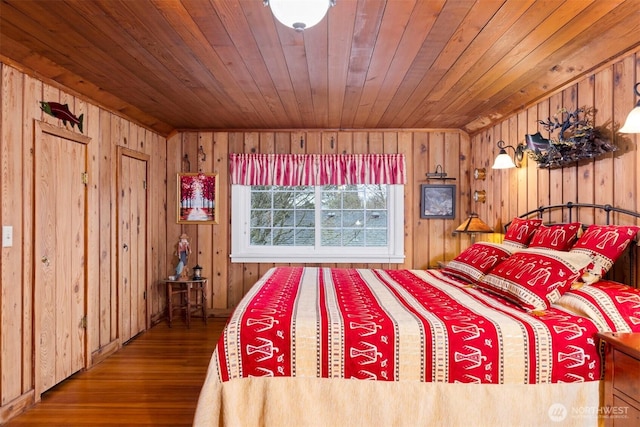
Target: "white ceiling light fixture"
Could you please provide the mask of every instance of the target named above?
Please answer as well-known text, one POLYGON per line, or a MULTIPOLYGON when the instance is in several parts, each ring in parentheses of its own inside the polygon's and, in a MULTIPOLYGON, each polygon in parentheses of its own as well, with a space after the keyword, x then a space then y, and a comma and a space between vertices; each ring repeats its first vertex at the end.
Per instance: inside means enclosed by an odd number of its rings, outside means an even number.
POLYGON ((286 26, 294 29, 299 32, 318 24, 325 16, 329 8, 335 5, 336 0, 264 0, 264 6, 270 6, 272 12, 276 19, 286 26))

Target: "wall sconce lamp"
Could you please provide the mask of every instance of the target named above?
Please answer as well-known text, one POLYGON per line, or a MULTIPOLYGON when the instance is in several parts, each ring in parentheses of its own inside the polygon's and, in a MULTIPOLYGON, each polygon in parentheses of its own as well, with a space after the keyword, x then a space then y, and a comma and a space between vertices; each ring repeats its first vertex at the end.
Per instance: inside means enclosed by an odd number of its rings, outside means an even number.
POLYGON ((304 1, 296 0, 264 0, 264 6, 270 6, 272 12, 275 18, 284 25, 300 32, 317 24, 323 19, 330 7, 335 6, 336 0, 308 0, 304 1))
POLYGON ((522 161, 524 154, 524 146, 520 145, 516 147, 509 145, 505 145, 504 141, 500 140, 497 144, 498 148, 500 149, 499 153, 494 162, 492 169, 505 169, 519 167, 519 163, 522 161), (505 148, 511 148, 514 152, 514 158, 512 159, 507 152, 505 148))
MULTIPOLYGON (((635 107, 629 113, 623 126, 619 130, 619 132, 624 133, 640 133, 640 98, 635 107)), ((636 96, 640 97, 640 90, 639 92, 640 85, 640 81, 635 85, 634 89, 636 96)))
POLYGON ((467 219, 459 226, 454 230, 454 233, 463 233, 471 235, 471 244, 475 243, 475 234, 480 233, 493 233, 494 231, 490 226, 480 219, 476 213, 471 213, 467 219))

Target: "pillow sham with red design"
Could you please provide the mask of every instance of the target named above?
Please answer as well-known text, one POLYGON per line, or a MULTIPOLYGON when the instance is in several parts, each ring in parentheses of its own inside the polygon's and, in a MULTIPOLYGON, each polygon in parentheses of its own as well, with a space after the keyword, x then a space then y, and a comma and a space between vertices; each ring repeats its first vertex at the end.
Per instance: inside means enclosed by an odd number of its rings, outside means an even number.
POLYGON ((535 231, 529 243, 528 247, 539 247, 552 249, 562 251, 566 251, 570 250, 577 237, 579 231, 581 227, 581 223, 577 222, 572 222, 574 223, 550 225, 551 226, 540 225, 535 231))
POLYGON ((448 262, 446 266, 442 271, 446 274, 463 280, 470 283, 474 283, 491 270, 496 265, 506 259, 518 249, 496 243, 484 242, 478 242, 468 248, 452 260, 448 262))
POLYGON ((636 289, 617 282, 604 280, 589 286, 584 286, 578 289, 572 289, 568 291, 554 304, 589 318, 595 322, 601 331, 612 332, 640 332, 640 289, 636 289))
POLYGON ((593 258, 595 266, 591 271, 593 275, 601 277, 608 271, 609 271, 615 262, 635 237, 640 229, 640 227, 631 225, 626 226, 608 225, 590 225, 569 251, 574 252, 585 253, 593 258))
POLYGON ((584 269, 592 264, 591 258, 587 254, 565 252, 542 248, 528 248, 515 253, 492 270, 480 280, 478 287, 510 300, 527 310, 545 310, 570 288, 572 283, 579 279, 584 269))
POLYGON ((542 219, 524 219, 516 217, 508 227, 504 238, 503 243, 509 245, 519 248, 526 248, 531 238, 536 230, 542 223, 542 219))

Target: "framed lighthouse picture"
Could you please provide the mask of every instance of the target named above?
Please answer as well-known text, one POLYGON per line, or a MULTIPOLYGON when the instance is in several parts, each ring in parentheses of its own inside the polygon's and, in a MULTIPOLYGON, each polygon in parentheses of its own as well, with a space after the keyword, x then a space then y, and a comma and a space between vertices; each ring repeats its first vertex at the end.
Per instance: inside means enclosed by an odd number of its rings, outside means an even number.
POLYGON ((219 186, 218 179, 218 174, 212 173, 178 173, 177 178, 177 223, 186 224, 218 224, 218 190, 219 186))

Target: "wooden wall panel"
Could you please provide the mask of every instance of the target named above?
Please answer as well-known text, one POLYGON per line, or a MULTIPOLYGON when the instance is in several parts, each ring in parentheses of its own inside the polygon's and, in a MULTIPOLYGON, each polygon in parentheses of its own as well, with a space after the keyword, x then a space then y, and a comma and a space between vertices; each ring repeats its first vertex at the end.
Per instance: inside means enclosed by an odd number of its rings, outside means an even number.
MULTIPOLYGON (((177 235, 184 231, 192 237, 192 249, 197 255, 197 262, 204 267, 204 275, 212 278, 208 297, 213 313, 226 314, 268 269, 276 265, 290 265, 286 263, 231 263, 229 258, 231 225, 230 188, 228 177, 228 153, 402 153, 406 154, 408 183, 405 187, 405 245, 406 261, 401 264, 382 264, 368 265, 355 263, 337 264, 311 264, 325 266, 396 268, 420 268, 437 265, 437 261, 450 259, 458 253, 461 247, 469 243, 466 236, 452 235, 453 230, 468 215, 470 194, 468 180, 471 148, 468 136, 457 131, 355 131, 277 130, 279 131, 187 132, 171 137, 168 142, 168 157, 182 158, 186 151, 190 158, 196 144, 206 145, 213 141, 214 163, 203 163, 205 170, 219 173, 221 207, 219 224, 194 226, 176 225, 173 205, 175 197, 175 185, 169 182, 166 197, 171 207, 167 227, 167 235, 177 235), (419 216, 420 185, 426 183, 426 173, 434 170, 437 164, 441 165, 458 186, 457 215, 456 220, 423 220, 419 216)), ((169 241, 170 261, 173 257, 174 245, 169 241)))
MULTIPOLYGON (((100 179, 99 173, 100 167, 100 144, 90 142, 87 146, 87 165, 89 177, 87 188, 87 224, 100 224, 100 193, 99 189, 100 179)), ((87 307, 100 307, 100 232, 87 232, 87 278, 88 284, 86 295, 87 307)), ((98 141, 100 134, 100 111, 97 106, 89 104, 83 102, 83 112, 87 118, 84 122, 84 128, 87 135, 94 141, 98 141)), ((87 331, 86 340, 88 349, 97 349, 101 347, 100 338, 101 325, 100 320, 100 310, 92 310, 87 313, 87 323, 95 326, 87 331)))
MULTIPOLYGON (((595 75, 595 100, 596 106, 595 125, 611 129, 613 122, 612 112, 613 108, 613 68, 609 66, 595 75)), ((613 153, 609 153, 598 158, 595 162, 596 187, 594 202, 600 204, 612 203, 612 199, 614 194, 613 167, 613 153)), ((605 218, 604 213, 596 211, 595 216, 596 222, 600 223, 604 222, 605 218)), ((608 135, 613 138, 613 131, 608 135)))
MULTIPOLYGON (((212 279, 210 285, 213 292, 213 298, 209 298, 212 302, 212 307, 226 307, 229 291, 229 266, 230 244, 229 240, 230 208, 229 203, 231 198, 228 185, 219 185, 219 199, 223 206, 219 213, 219 224, 213 228, 213 245, 214 245, 211 274, 207 273, 212 279)), ((228 177, 229 134, 225 132, 215 132, 213 139, 214 148, 213 153, 215 161, 213 167, 213 172, 217 172, 219 177, 228 177)))
MULTIPOLYGON (((31 239, 23 239, 22 266, 23 299, 22 308, 23 337, 22 354, 22 394, 30 390, 30 385, 34 382, 32 365, 31 365, 34 348, 33 335, 33 320, 34 316, 32 303, 34 287, 33 277, 34 266, 38 259, 34 259, 32 241, 31 239)), ((22 151, 25 166, 33 164, 34 132, 35 128, 33 124, 23 120, 22 126, 23 130, 22 138, 24 142, 22 151)), ((29 76, 24 76, 24 99, 33 99, 41 93, 43 85, 40 81, 29 76)), ((22 235, 27 236, 33 236, 34 216, 32 212, 23 209, 22 216, 22 235)), ((33 103, 23 103, 23 110, 22 117, 39 117, 39 103, 33 103)), ((22 177, 25 182, 33 183, 34 175, 34 170, 30 167, 24 167, 22 177)), ((24 200, 32 200, 34 190, 32 186, 22 186, 24 200)))
MULTIPOLYGON (((68 104, 71 112, 78 116, 83 115, 83 134, 91 139, 87 147, 88 158, 87 217, 87 244, 84 253, 86 284, 87 342, 82 355, 83 361, 73 361, 89 366, 95 361, 94 357, 113 352, 119 347, 115 269, 116 263, 115 230, 115 147, 119 144, 152 156, 150 169, 158 172, 152 179, 159 197, 154 207, 158 212, 157 233, 149 233, 149 245, 160 249, 161 253, 166 252, 166 142, 165 138, 75 95, 63 88, 30 75, 28 71, 0 63, 0 98, 2 102, 0 113, 0 186, 2 205, 0 212, 0 224, 13 227, 13 247, 2 248, 0 255, 0 424, 23 408, 33 403, 35 378, 33 372, 34 267, 40 260, 33 257, 33 219, 40 212, 34 212, 34 120, 60 128, 65 128, 60 120, 44 113, 40 108, 39 101, 54 101, 68 104)), ((70 295, 60 295, 59 310, 70 311, 70 295)), ((166 276, 166 271, 158 272, 148 278, 148 286, 166 276)), ((68 130, 79 133, 78 128, 67 125, 68 130)), ((163 311, 164 304, 158 304, 155 311, 163 311)), ((69 368, 61 367, 63 373, 69 368)))
MULTIPOLYGON (((25 71, 1 64, 0 161, 1 223, 14 226, 14 247, 0 250, 0 278, 3 286, 0 295, 0 422, 21 398, 28 395, 34 381, 31 372, 33 348, 31 322, 33 311, 31 274, 34 262, 31 243, 33 228, 33 183, 32 158, 34 118, 61 128, 61 121, 39 111, 39 100, 59 100, 68 103, 75 114, 85 113, 85 134, 93 140, 89 145, 88 238, 87 270, 88 278, 88 353, 96 355, 118 348, 118 309, 116 287, 116 146, 123 146, 150 155, 149 202, 149 314, 152 323, 163 318, 166 303, 162 279, 171 274, 175 266, 175 242, 183 230, 193 238, 194 251, 210 279, 210 308, 225 314, 272 264, 239 264, 230 262, 230 187, 228 181, 228 153, 237 152, 314 153, 400 152, 406 154, 408 183, 405 187, 405 263, 385 266, 391 268, 426 268, 441 259, 449 259, 470 244, 467 236, 452 235, 453 229, 473 210, 497 231, 516 214, 553 201, 566 202, 567 197, 586 202, 623 204, 630 209, 639 209, 640 174, 635 170, 640 162, 637 135, 622 136, 614 133, 636 101, 630 90, 638 79, 640 66, 637 51, 604 66, 591 75, 566 87, 471 137, 454 130, 302 130, 209 132, 199 131, 176 133, 166 138, 60 88, 26 75, 25 71), (546 119, 562 107, 593 105, 596 109, 596 125, 610 129, 620 152, 554 171, 540 169, 529 159, 518 171, 492 171, 490 167, 497 152, 496 142, 501 139, 512 146, 524 139, 524 133, 543 132, 537 121, 546 119), (220 178, 220 224, 201 226, 176 224, 176 174, 184 169, 183 156, 187 153, 193 170, 217 172, 220 178), (457 218, 453 220, 423 220, 419 215, 420 185, 426 182, 424 173, 432 170, 441 163, 448 174, 457 178, 457 218), (487 202, 483 204, 468 201, 474 190, 487 190, 487 202), (487 167, 487 180, 475 182, 470 175, 475 167, 487 167), (200 144, 208 156, 205 161, 198 158, 200 144)), ((596 212, 579 219, 602 221, 602 216, 596 212)), ((495 239, 488 235, 478 239, 495 239)))
MULTIPOLYGON (((527 158, 521 170, 511 172, 488 170, 487 182, 496 195, 488 194, 487 212, 500 211, 500 216, 492 218, 494 223, 507 222, 515 213, 510 209, 501 209, 501 200, 511 200, 515 196, 519 200, 515 214, 543 205, 573 202, 609 204, 631 210, 640 210, 640 180, 638 170, 640 155, 638 148, 638 136, 634 134, 621 134, 616 132, 638 100, 632 90, 640 75, 640 53, 637 51, 602 66, 598 71, 564 87, 533 105, 525 106, 517 115, 519 125, 512 127, 510 117, 471 137, 472 158, 478 163, 491 163, 497 153, 485 150, 489 137, 501 135, 507 144, 513 145, 524 141, 524 134, 540 132, 546 137, 550 136, 537 122, 554 116, 561 109, 572 111, 578 108, 595 108, 594 124, 619 148, 616 152, 556 169, 539 169, 533 160, 527 158), (527 206, 522 206, 521 200, 526 200, 527 206), (526 178, 526 183, 519 182, 526 178)), ((602 211, 586 210, 576 219, 586 224, 604 223, 605 215, 602 211)), ((559 222, 568 220, 567 211, 559 214, 544 217, 546 221, 559 222)), ((620 272, 616 271, 614 276, 622 281, 629 280, 628 271, 620 272)), ((640 223, 626 217, 623 222, 640 223)), ((639 271, 640 259, 634 268, 639 271)))
POLYGON ((2 92, 0 96, 2 103, 1 137, 0 141, 1 167, 1 175, 2 206, 0 212, 0 217, 3 226, 13 226, 13 247, 9 248, 1 247, 0 271, 2 282, 0 323, 0 366, 3 370, 0 382, 0 403, 4 405, 23 392, 22 376, 24 359, 22 354, 23 348, 15 343, 20 343, 24 334, 22 311, 24 288, 16 285, 22 283, 23 273, 21 269, 24 253, 18 249, 23 236, 22 225, 22 207, 25 202, 22 192, 23 156, 23 145, 13 143, 22 139, 23 135, 22 123, 24 82, 14 68, 2 66, 2 92))

